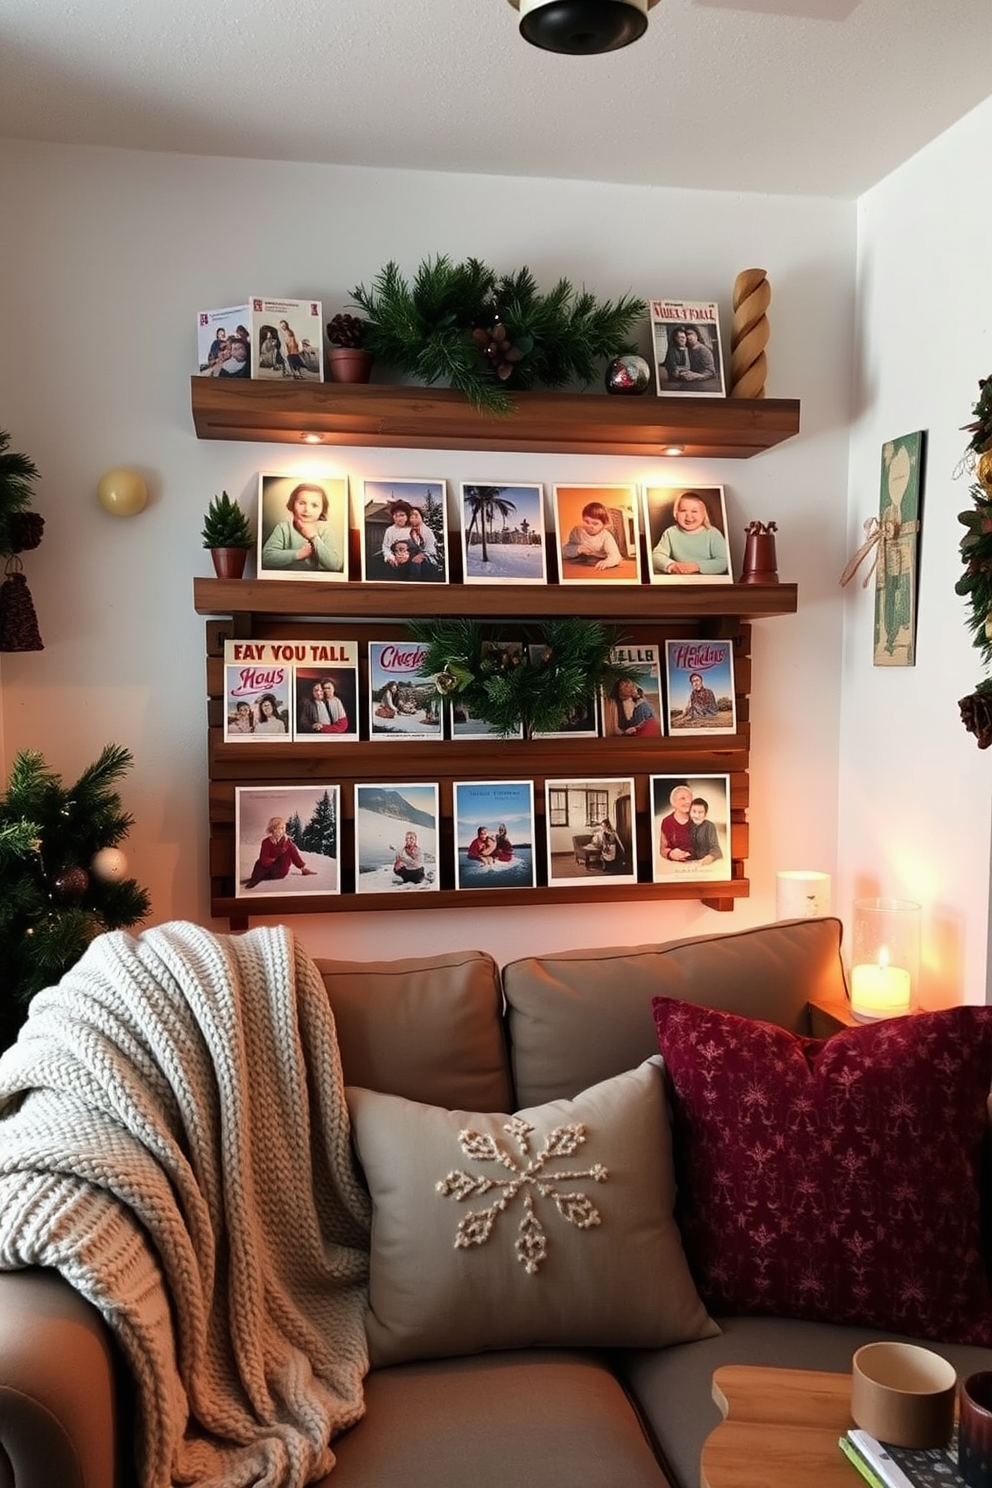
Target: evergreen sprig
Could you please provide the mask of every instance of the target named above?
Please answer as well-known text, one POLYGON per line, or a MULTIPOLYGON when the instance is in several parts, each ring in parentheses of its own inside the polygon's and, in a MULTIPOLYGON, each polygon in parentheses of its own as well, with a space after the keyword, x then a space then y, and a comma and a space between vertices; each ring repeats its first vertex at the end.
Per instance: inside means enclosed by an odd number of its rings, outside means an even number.
POLYGON ((600 304, 588 290, 576 291, 566 279, 560 279, 550 292, 542 295, 528 267, 500 276, 477 258, 455 263, 444 254, 422 261, 410 283, 392 260, 379 271, 369 286, 360 283, 351 295, 367 321, 366 346, 377 362, 393 366, 429 385, 443 382, 464 393, 477 409, 496 415, 513 411, 512 388, 561 387, 575 380, 587 385, 596 375, 598 362, 632 348, 628 339, 631 328, 646 312, 646 301, 627 295, 600 304))
POLYGON ((578 616, 543 620, 539 628, 523 630, 511 640, 504 627, 486 626, 467 618, 412 620, 408 625, 413 638, 425 648, 419 675, 433 678, 442 695, 461 701, 473 716, 484 721, 502 735, 516 735, 522 724, 525 736, 558 731, 575 708, 583 705, 601 689, 608 689, 621 679, 638 680, 635 670, 614 664, 611 653, 625 642, 617 630, 578 616))
MULTIPOLYGON (((973 421, 963 427, 971 436, 959 468, 971 471, 975 477, 969 489, 973 507, 958 514, 958 519, 966 531, 959 544, 964 571, 955 584, 955 592, 968 601, 969 611, 966 624, 986 670, 992 667, 992 377, 979 380, 979 395, 972 409, 973 421)), ((976 735, 980 748, 992 747, 992 681, 986 679, 978 683, 973 693, 958 701, 964 727, 976 735)))
POLYGON ((20 549, 11 530, 11 519, 18 513, 25 511, 31 503, 33 484, 39 477, 38 469, 27 455, 9 450, 11 435, 0 429, 0 555, 9 556, 20 549))
POLYGON ((127 927, 146 917, 151 904, 147 892, 132 879, 105 882, 87 870, 101 848, 118 846, 134 821, 123 808, 114 785, 133 764, 127 748, 110 744, 68 789, 38 751, 24 750, 14 758, 5 794, 0 799, 0 965, 4 970, 0 1008, 0 1049, 13 1041, 29 1000, 39 989, 56 981, 79 959, 92 939, 103 930, 127 927), (65 896, 58 887, 63 875, 75 869, 85 870, 86 887, 79 895, 65 896))

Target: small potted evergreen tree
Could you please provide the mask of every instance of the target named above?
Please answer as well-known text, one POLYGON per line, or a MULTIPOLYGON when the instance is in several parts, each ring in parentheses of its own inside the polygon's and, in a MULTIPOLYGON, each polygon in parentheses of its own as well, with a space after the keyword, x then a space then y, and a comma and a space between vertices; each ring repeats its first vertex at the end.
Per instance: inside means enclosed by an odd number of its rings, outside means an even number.
POLYGON ((369 382, 372 368, 372 356, 364 346, 367 323, 360 317, 340 312, 327 323, 327 335, 330 346, 328 353, 328 370, 331 381, 351 383, 369 382))
POLYGON ((220 495, 213 498, 206 513, 202 532, 203 546, 210 550, 215 572, 218 578, 239 578, 243 576, 248 553, 254 542, 249 522, 243 509, 223 490, 220 495))

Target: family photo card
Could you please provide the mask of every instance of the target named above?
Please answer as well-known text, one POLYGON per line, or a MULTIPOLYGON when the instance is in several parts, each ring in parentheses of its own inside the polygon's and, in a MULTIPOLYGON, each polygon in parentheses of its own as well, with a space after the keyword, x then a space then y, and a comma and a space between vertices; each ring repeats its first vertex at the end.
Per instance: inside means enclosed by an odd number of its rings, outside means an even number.
POLYGON ((693 397, 724 397, 725 388, 718 305, 713 302, 688 302, 672 300, 652 300, 650 305, 657 392, 660 396, 693 397))
POLYGON ((729 774, 691 776, 652 776, 650 780, 653 880, 658 883, 687 877, 708 880, 729 880, 732 876, 730 857, 730 799, 729 774))
POLYGON ((528 781, 454 782, 454 812, 456 889, 535 887, 535 830, 533 782, 528 781))
POLYGON ((367 479, 363 481, 360 526, 363 581, 368 582, 387 582, 446 583, 448 579, 448 550, 445 502, 446 482, 442 479, 367 479))

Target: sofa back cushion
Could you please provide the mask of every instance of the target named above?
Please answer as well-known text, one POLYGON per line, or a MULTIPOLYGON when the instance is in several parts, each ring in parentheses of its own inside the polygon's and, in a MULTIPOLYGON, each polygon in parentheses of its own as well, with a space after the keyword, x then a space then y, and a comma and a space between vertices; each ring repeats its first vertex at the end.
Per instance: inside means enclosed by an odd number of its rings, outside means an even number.
POLYGON ((490 955, 475 950, 430 957, 378 962, 316 960, 335 1017, 345 1082, 415 1101, 470 1110, 512 1110, 511 1082, 505 1040, 498 966, 490 955))
POLYGON ((587 950, 516 960, 503 968, 503 983, 508 1009, 516 1105, 529 1106, 567 1097, 638 1064, 658 1050, 651 1005, 654 996, 675 998, 771 1022, 795 1032, 809 1032, 807 1004, 810 999, 841 1001, 848 995, 840 954, 841 924, 834 918, 787 921, 733 933, 677 940, 661 945, 587 950))

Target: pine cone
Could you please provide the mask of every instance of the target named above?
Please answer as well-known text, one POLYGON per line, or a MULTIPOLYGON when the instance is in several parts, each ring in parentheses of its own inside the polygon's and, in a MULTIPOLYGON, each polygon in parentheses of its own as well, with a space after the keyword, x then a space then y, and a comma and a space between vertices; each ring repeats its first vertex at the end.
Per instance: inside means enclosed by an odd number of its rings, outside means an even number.
POLYGON ((522 359, 523 353, 510 342, 505 326, 498 321, 491 329, 479 327, 472 331, 472 338, 478 347, 483 358, 499 379, 505 381, 512 375, 514 364, 522 359))
POLYGON ((327 336, 332 345, 347 348, 360 348, 365 341, 366 323, 362 318, 345 313, 334 316, 327 324, 327 336))
POLYGON ((41 543, 44 526, 44 518, 35 512, 25 511, 12 512, 8 519, 8 536, 12 553, 18 553, 36 548, 41 543))
POLYGON ((988 748, 992 743, 992 692, 985 690, 977 690, 972 694, 958 701, 962 721, 968 732, 975 734, 980 749, 988 748))

